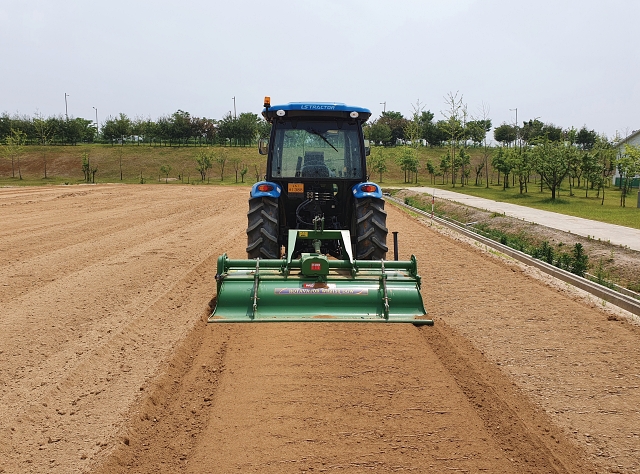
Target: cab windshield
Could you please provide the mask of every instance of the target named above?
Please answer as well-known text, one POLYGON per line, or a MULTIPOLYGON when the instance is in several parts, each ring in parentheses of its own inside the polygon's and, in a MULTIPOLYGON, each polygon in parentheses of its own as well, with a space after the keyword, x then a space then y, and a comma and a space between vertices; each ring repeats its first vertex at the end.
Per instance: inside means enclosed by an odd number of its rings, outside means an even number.
POLYGON ((315 122, 300 121, 296 122, 277 123, 274 140, 272 167, 271 173, 274 178, 335 178, 362 179, 362 156, 360 145, 358 125, 341 122, 321 121, 315 122))

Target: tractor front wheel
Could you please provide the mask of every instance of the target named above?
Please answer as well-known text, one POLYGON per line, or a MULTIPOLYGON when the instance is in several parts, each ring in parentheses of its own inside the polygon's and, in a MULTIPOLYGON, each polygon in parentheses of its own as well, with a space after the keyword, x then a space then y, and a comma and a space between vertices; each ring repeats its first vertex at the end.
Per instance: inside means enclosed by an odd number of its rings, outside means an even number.
POLYGON ((384 209, 384 200, 377 198, 368 197, 361 199, 356 199, 356 211, 355 215, 356 223, 356 259, 361 260, 380 260, 385 259, 388 248, 386 244, 386 240, 388 232, 386 225, 386 212, 384 209))
POLYGON ((248 223, 247 232, 247 246, 246 250, 249 259, 278 259, 280 256, 280 249, 278 243, 278 199, 269 197, 259 197, 249 199, 248 223))

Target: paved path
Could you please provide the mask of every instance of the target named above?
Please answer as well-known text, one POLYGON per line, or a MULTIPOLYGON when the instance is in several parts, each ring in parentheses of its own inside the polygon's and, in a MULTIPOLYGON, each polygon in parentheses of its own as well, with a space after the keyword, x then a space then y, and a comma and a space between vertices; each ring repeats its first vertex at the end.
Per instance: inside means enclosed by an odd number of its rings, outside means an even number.
POLYGON ((583 236, 610 242, 616 245, 626 246, 640 252, 640 230, 618 225, 605 223, 527 207, 523 206, 476 197, 450 191, 428 187, 413 187, 409 190, 424 193, 435 194, 436 199, 445 199, 454 201, 474 207, 500 213, 527 221, 583 236))

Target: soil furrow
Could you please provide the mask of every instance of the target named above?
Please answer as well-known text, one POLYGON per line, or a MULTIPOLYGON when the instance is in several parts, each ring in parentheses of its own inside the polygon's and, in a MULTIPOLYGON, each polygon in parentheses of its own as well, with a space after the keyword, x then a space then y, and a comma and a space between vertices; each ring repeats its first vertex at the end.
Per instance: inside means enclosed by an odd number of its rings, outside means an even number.
POLYGON ((0 472, 261 472, 451 472, 639 472, 640 383, 639 332, 624 317, 521 265, 500 259, 388 206, 388 229, 400 231, 400 258, 417 254, 425 304, 437 326, 419 329, 409 325, 307 324, 205 325, 204 312, 215 291, 216 258, 225 251, 232 258, 245 258, 247 188, 192 186, 111 186, 0 191, 0 220, 10 223, 0 236, 0 249, 12 248, 12 261, 4 262, 0 292, 0 472))

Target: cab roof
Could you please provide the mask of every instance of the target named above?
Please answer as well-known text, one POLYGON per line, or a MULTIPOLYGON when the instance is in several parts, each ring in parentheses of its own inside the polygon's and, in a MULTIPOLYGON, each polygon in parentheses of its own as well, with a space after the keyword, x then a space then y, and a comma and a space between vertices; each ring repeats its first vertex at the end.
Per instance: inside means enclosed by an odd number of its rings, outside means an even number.
POLYGON ((337 118, 352 120, 358 120, 364 123, 370 118, 371 111, 365 108, 347 105, 343 103, 333 102, 289 102, 291 103, 280 105, 274 105, 267 108, 263 109, 262 114, 267 121, 271 122, 275 119, 280 118, 284 119, 289 118, 337 118))

